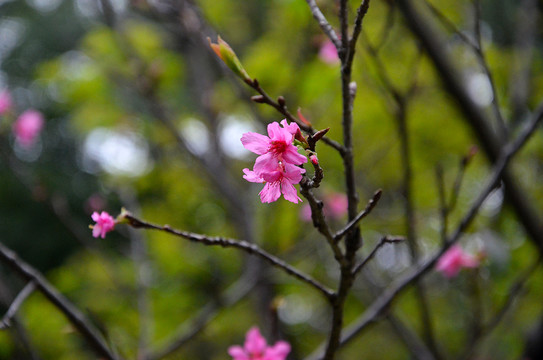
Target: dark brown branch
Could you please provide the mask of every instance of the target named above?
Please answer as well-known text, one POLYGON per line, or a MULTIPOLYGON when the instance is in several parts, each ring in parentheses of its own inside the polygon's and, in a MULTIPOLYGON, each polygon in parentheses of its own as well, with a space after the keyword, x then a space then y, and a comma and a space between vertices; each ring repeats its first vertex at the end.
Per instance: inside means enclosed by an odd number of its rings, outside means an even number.
POLYGON ((202 306, 199 312, 193 318, 186 321, 180 325, 177 331, 177 335, 174 335, 162 348, 157 350, 149 355, 149 360, 160 360, 170 355, 183 347, 188 342, 201 333, 212 320, 216 318, 223 307, 230 307, 236 304, 245 298, 254 288, 257 282, 257 278, 252 272, 248 272, 228 288, 220 298, 216 301, 212 301, 202 306))
POLYGON ((354 57, 356 47, 356 43, 361 32, 362 28, 362 23, 363 19, 367 13, 370 5, 370 0, 363 0, 358 8, 354 23, 354 26, 351 37, 349 40, 348 50, 347 57, 347 63, 352 64, 354 57))
POLYGON ((237 248, 249 254, 256 255, 274 266, 281 269, 287 273, 319 290, 325 297, 329 299, 333 296, 334 292, 323 285, 308 275, 301 272, 287 263, 262 249, 255 244, 241 240, 237 240, 221 237, 210 237, 205 235, 188 232, 175 229, 167 225, 162 226, 150 223, 135 217, 130 213, 125 211, 123 215, 130 225, 135 228, 156 230, 165 232, 190 241, 210 246, 216 246, 237 248))
POLYGON ((321 200, 316 199, 312 191, 311 181, 304 177, 301 182, 301 194, 308 200, 311 210, 311 215, 314 227, 325 237, 333 252, 336 260, 341 264, 345 264, 345 259, 341 250, 335 241, 330 228, 324 216, 323 210, 323 204, 321 200))
POLYGON ((370 260, 372 260, 377 253, 380 248, 386 244, 394 244, 405 241, 405 237, 397 237, 383 236, 378 243, 366 258, 363 260, 357 265, 355 267, 353 271, 353 275, 355 275, 359 272, 368 264, 370 260))
POLYGON ((541 263, 541 256, 539 256, 535 262, 527 268, 510 287, 506 298, 500 308, 488 322, 484 324, 475 338, 470 339, 470 343, 463 355, 458 358, 466 360, 473 358, 473 354, 477 349, 478 345, 487 337, 491 334, 491 333, 499 324, 513 305, 516 299, 525 291, 526 283, 541 263))
MULTIPOLYGON (((530 124, 526 126, 516 140, 504 147, 483 189, 466 213, 452 235, 448 237, 446 242, 440 250, 423 263, 410 271, 410 272, 392 283, 354 323, 344 330, 344 334, 341 339, 340 347, 352 340, 370 325, 375 322, 380 314, 406 289, 412 284, 433 268, 436 262, 447 249, 458 241, 461 236, 471 223, 477 214, 481 206, 488 196, 495 188, 512 157, 517 153, 533 134, 543 119, 543 107, 540 106, 530 124)), ((306 360, 320 359, 322 354, 316 353, 309 356, 306 360)))
POLYGON ((22 260, 11 250, 0 243, 0 262, 4 263, 26 280, 34 282, 38 290, 56 307, 63 313, 70 322, 81 334, 95 352, 101 357, 111 360, 116 360, 120 358, 110 350, 103 338, 99 333, 86 318, 81 311, 72 304, 49 283, 38 271, 22 260))
MULTIPOLYGON (((398 6, 411 30, 420 41, 434 65, 446 88, 458 105, 468 123, 472 128, 480 142, 485 153, 493 164, 497 164, 502 144, 491 128, 486 115, 473 101, 469 96, 456 69, 451 62, 450 57, 444 49, 445 42, 440 38, 413 6, 411 0, 396 0, 398 6)), ((539 249, 543 253, 543 230, 540 219, 528 198, 518 185, 512 173, 507 169, 500 175, 505 186, 505 197, 514 210, 519 221, 539 249)))
POLYGON ((340 40, 339 40, 337 35, 314 0, 306 0, 310 8, 312 14, 315 19, 318 23, 322 30, 332 42, 338 50, 341 46, 340 40))
POLYGON ((3 317, 0 321, 0 330, 5 329, 11 326, 11 321, 20 307, 24 302, 29 295, 36 289, 36 285, 34 281, 31 281, 25 285, 25 286, 18 294, 9 307, 7 311, 3 317))
MULTIPOLYGON (((291 122, 295 123, 299 126, 301 130, 311 135, 313 135, 318 132, 310 126, 306 124, 292 114, 287 108, 285 103, 284 98, 280 97, 281 101, 276 101, 269 96, 266 92, 260 85, 257 79, 247 82, 248 85, 260 94, 256 97, 251 97, 254 102, 266 104, 276 109, 280 113, 287 119, 291 122)), ((324 143, 338 151, 342 155, 345 151, 343 146, 337 142, 327 137, 322 137, 321 139, 324 143)))
POLYGON ((366 208, 362 211, 342 229, 337 232, 333 237, 335 242, 338 242, 350 231, 364 218, 370 214, 377 204, 380 199, 382 194, 382 190, 378 189, 374 194, 366 206, 366 208))

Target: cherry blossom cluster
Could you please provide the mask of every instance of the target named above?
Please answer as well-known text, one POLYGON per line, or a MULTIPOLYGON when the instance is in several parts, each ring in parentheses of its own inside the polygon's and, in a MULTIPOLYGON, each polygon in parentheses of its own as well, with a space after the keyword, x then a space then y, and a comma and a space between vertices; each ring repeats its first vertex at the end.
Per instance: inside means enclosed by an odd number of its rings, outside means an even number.
POLYGON ((250 151, 259 155, 256 160, 252 171, 247 168, 243 169, 245 179, 250 182, 265 183, 265 186, 259 194, 262 203, 270 203, 276 201, 282 194, 286 200, 296 203, 301 201, 294 186, 300 182, 305 171, 300 165, 306 163, 308 158, 298 153, 297 148, 293 143, 296 134, 300 132, 298 125, 294 123, 289 124, 284 118, 280 124, 276 122, 270 123, 267 128, 268 136, 253 132, 249 132, 242 135, 241 140, 244 147, 250 151))
MULTIPOLYGON (((12 127, 16 142, 22 147, 29 150, 35 143, 44 126, 44 117, 39 111, 32 109, 27 109, 19 115, 13 123, 12 127)), ((5 89, 0 92, 0 116, 7 116, 13 111, 13 103, 11 95, 8 90, 5 89)))
POLYGON ((234 360, 285 360, 291 349, 290 345, 284 341, 278 341, 272 346, 268 346, 265 338, 261 334, 257 327, 253 327, 247 332, 244 347, 237 345, 232 346, 228 349, 228 353, 232 358, 234 360))

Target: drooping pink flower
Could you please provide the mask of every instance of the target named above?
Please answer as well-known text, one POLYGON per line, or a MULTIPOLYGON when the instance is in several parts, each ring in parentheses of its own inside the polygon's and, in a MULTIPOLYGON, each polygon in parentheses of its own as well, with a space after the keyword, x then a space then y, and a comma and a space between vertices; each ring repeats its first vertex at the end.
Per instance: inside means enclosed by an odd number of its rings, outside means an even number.
POLYGON ((300 182, 305 169, 297 166, 307 162, 307 158, 297 152, 297 148, 293 144, 295 135, 301 131, 296 123, 289 124, 284 118, 280 123, 274 122, 268 125, 268 136, 263 135, 253 132, 249 132, 242 135, 241 141, 244 147, 253 152, 259 155, 256 160, 253 170, 244 169, 244 177, 247 181, 261 183, 266 183, 260 194, 260 198, 263 203, 269 203, 277 200, 283 194, 285 199, 294 203, 301 201, 294 186, 300 182))
POLYGON ((253 327, 247 332, 245 342, 243 347, 236 345, 229 347, 228 353, 232 358, 234 360, 285 360, 291 349, 290 344, 284 341, 278 341, 272 346, 268 346, 265 338, 261 334, 257 327, 253 327))
POLYGON ((0 92, 0 115, 2 115, 10 111, 12 107, 12 100, 10 92, 6 89, 5 89, 1 91, 0 92))
POLYGON ((321 45, 318 56, 323 62, 330 65, 334 65, 338 63, 339 63, 339 59, 337 50, 335 46, 330 40, 325 40, 321 45))
POLYGON ((297 203, 302 200, 298 197, 296 188, 292 185, 297 184, 301 181, 303 172, 304 174, 306 170, 291 164, 278 162, 274 169, 268 167, 264 168, 259 166, 259 159, 256 160, 253 172, 247 168, 243 169, 245 175, 243 176, 247 181, 266 184, 259 194, 262 203, 270 203, 275 201, 283 194, 284 198, 290 202, 297 203), (260 171, 255 170, 259 167, 260 171))
POLYGON ((91 216, 93 221, 97 224, 89 226, 93 229, 92 235, 96 238, 100 237, 104 239, 106 234, 114 229, 115 223, 114 218, 105 211, 100 212, 102 213, 94 212, 91 216))
POLYGON ((479 266, 479 260, 474 256, 467 253, 457 244, 455 244, 448 249, 439 259, 436 266, 436 270, 442 273, 446 278, 452 278, 456 276, 462 268, 474 268, 479 266))
POLYGON ((274 169, 276 161, 281 161, 295 165, 300 165, 308 161, 304 155, 299 154, 296 147, 292 144, 296 133, 300 130, 296 123, 288 124, 285 118, 281 122, 282 127, 276 122, 270 123, 267 128, 268 132, 268 136, 263 135, 253 132, 249 132, 242 135, 241 141, 244 147, 250 151, 259 155, 259 159, 261 158, 262 165, 266 167, 266 163, 274 169))
POLYGON ((43 127, 44 123, 43 115, 38 111, 30 109, 22 113, 17 119, 13 125, 13 129, 16 139, 20 145, 26 148, 30 148, 34 143, 37 137, 41 131, 43 127))

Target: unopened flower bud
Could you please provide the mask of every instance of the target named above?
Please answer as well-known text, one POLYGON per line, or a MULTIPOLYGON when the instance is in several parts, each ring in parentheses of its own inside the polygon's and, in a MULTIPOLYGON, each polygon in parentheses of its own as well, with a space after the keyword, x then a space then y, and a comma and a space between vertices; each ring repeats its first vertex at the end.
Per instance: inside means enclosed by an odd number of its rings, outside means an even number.
POLYGON ((207 39, 212 49, 231 70, 237 75, 246 81, 252 81, 250 77, 245 70, 242 65, 234 51, 229 45, 228 43, 223 40, 218 35, 217 43, 212 43, 210 38, 207 39))
POLYGON ((265 102, 265 98, 261 95, 255 95, 251 97, 251 100, 254 102, 259 103, 263 103, 265 102))
POLYGON ((352 98, 354 99, 356 95, 357 91, 357 83, 354 81, 353 81, 349 83, 349 93, 351 97, 352 98))
POLYGON ((315 166, 319 165, 319 161, 316 155, 315 154, 311 154, 313 155, 309 155, 311 156, 309 157, 311 161, 315 166))

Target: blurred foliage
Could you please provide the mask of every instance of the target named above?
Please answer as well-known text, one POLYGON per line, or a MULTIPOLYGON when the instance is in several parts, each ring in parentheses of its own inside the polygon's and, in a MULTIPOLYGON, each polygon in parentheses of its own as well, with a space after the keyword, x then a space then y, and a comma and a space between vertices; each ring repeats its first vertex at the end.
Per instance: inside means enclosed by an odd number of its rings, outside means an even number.
MULTIPOLYGON (((266 122, 282 120, 273 109, 249 103, 247 91, 215 60, 204 39, 214 33, 179 35, 178 22, 167 22, 144 1, 113 2, 114 24, 107 24, 101 1, 0 1, 0 30, 14 39, 11 45, 0 37, 0 86, 11 89, 18 113, 31 106, 44 112, 47 122, 38 147, 28 153, 17 151, 9 123, 14 115, 0 119, 0 231, 3 241, 46 275, 59 290, 86 312, 119 354, 135 359, 142 326, 139 316, 137 268, 128 230, 121 227, 105 240, 93 239, 87 228, 92 210, 107 210, 116 215, 122 205, 139 212, 144 219, 193 232, 242 238, 230 204, 213 189, 213 182, 191 154, 215 148, 242 190, 250 199, 257 243, 332 287, 338 272, 330 250, 314 228, 300 220, 301 206, 282 201, 264 206, 257 201, 258 187, 242 181, 240 171, 255 159, 246 153, 229 157, 228 149, 245 131, 263 131, 266 122), (175 138, 153 111, 153 101, 162 104, 173 125, 189 145, 189 151, 180 151, 175 138), (229 117, 245 128, 234 138, 225 129, 229 117), (112 133, 113 145, 97 135, 96 129, 112 133), (137 139, 126 149, 116 146, 124 139, 137 139), (90 203, 94 196, 101 205, 99 209, 90 203), (122 171, 127 164, 139 171, 122 171)), ((384 192, 382 201, 362 227, 365 243, 362 253, 367 255, 383 234, 406 234, 403 205, 401 158, 394 101, 386 90, 377 64, 364 46, 381 44, 378 56, 394 87, 404 93, 415 80, 417 89, 407 105, 416 220, 422 251, 428 255, 440 247, 440 218, 435 166, 441 164, 448 193, 458 172, 460 161, 476 141, 440 84, 431 65, 407 32, 396 10, 389 25, 389 3, 375 1, 364 21, 364 34, 357 51, 353 75, 357 85, 354 119, 355 162, 361 205, 380 187, 384 192)), ((317 129, 330 127, 329 138, 342 141, 339 66, 321 61, 317 52, 325 39, 303 0, 246 1, 228 0, 197 0, 207 24, 232 45, 248 73, 257 79, 271 96, 284 95, 291 111, 298 107, 317 129)), ((461 242, 473 251, 483 250, 487 256, 480 270, 462 272, 458 278, 444 281, 442 275, 432 272, 426 277, 432 321, 442 352, 453 359, 468 341, 475 300, 484 305, 483 319, 489 320, 507 297, 512 282, 535 260, 537 252, 502 201, 499 189, 461 242), (473 299, 474 287, 479 289, 480 299, 473 299)), ((204 247, 155 232, 143 232, 149 260, 150 348, 159 349, 179 328, 190 329, 192 317, 239 279, 248 261, 246 256, 234 250, 204 247)), ((279 314, 281 336, 293 344, 293 358, 302 358, 322 342, 328 329, 329 309, 320 295, 279 271, 271 270, 271 287, 283 301, 279 314)), ((256 323, 269 335, 273 326, 263 321, 269 314, 255 294, 220 312, 212 323, 169 359, 225 359, 228 345, 242 343, 245 331, 256 323)), ((34 293, 20 311, 20 322, 27 330, 33 347, 42 359, 93 359, 93 354, 61 314, 40 295, 34 293)), ((482 1, 485 30, 484 48, 504 114, 510 115, 511 74, 513 61, 516 1, 482 1)), ((542 272, 537 272, 512 310, 478 351, 479 358, 503 359, 520 358, 526 334, 541 314, 542 272)), ((398 276, 408 265, 406 245, 387 246, 371 264, 369 272, 356 283, 345 314, 347 325, 363 312, 376 291, 398 276)), ((405 359, 408 351, 387 322, 382 322, 348 345, 338 359, 381 359, 405 359)), ((519 182, 542 208, 543 191, 538 181, 542 171, 543 143, 539 132, 514 163, 519 182)), ((482 187, 489 165, 480 153, 468 167, 450 225, 457 222, 482 187)), ((316 150, 326 178, 316 193, 321 197, 344 190, 341 158, 320 142, 316 150)), ((470 1, 430 1, 462 30, 470 33, 473 19, 470 1)), ((421 333, 419 309, 412 291, 399 298, 393 310, 399 319, 421 333)), ((481 72, 468 47, 450 33, 450 51, 467 75, 481 72)), ((543 91, 542 58, 535 55, 528 102, 532 106, 539 102, 543 91)), ((0 358, 17 358, 21 354, 12 332, 0 331, 0 358)), ((333 24, 337 26, 335 1, 318 1, 333 24)), ((14 289, 21 288, 5 268, 0 268, 14 289)), ((335 230, 342 226, 344 218, 332 221, 335 230)))

